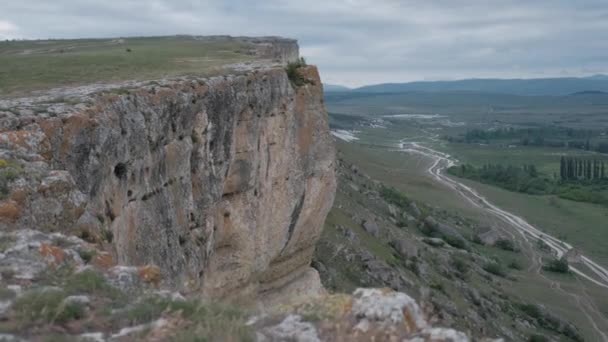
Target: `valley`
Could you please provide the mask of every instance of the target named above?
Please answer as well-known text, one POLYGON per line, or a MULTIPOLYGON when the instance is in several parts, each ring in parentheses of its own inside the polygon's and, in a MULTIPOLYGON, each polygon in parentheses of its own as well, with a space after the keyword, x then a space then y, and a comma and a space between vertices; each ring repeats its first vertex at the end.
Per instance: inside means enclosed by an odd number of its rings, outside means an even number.
MULTIPOLYGON (((373 180, 396 188, 411 200, 429 208, 430 215, 458 217, 450 225, 471 242, 465 250, 476 255, 493 260, 507 270, 507 275, 494 277, 490 283, 497 285, 507 298, 537 305, 575 324, 587 341, 606 340, 608 329, 606 291, 607 262, 605 221, 608 214, 608 209, 602 205, 573 201, 553 195, 534 195, 509 191, 498 187, 448 175, 445 168, 466 163, 481 166, 485 163, 521 165, 533 164, 544 174, 559 173, 561 155, 591 157, 606 160, 604 155, 574 148, 563 148, 451 142, 445 136, 463 134, 472 128, 481 129, 512 124, 525 116, 529 126, 547 123, 547 117, 569 119, 562 111, 555 114, 548 101, 535 109, 522 105, 518 113, 508 116, 510 123, 504 124, 505 114, 496 112, 497 120, 476 104, 436 106, 443 101, 441 95, 435 94, 435 101, 424 104, 412 100, 411 95, 339 95, 331 94, 328 103, 330 118, 334 130, 339 129, 338 150, 344 160, 354 164, 373 180), (474 243, 475 237, 488 230, 515 243, 514 252, 474 243), (570 261, 568 274, 550 272, 547 265, 567 254, 570 261)), ((578 127, 594 127, 593 122, 601 117, 594 106, 578 105, 576 113, 584 112, 588 115, 570 115, 578 127)), ((402 228, 425 237, 425 223, 417 220, 402 228)), ((331 224, 333 211, 351 211, 339 195, 325 227, 331 224)), ((521 318, 515 315, 507 319, 514 331, 524 330, 516 327, 521 318)), ((423 288, 436 286, 435 282, 414 276, 423 288)), ((476 289, 484 289, 480 282, 468 279, 468 285, 476 289)), ((483 262, 476 261, 477 266, 484 268, 483 262)), ((539 102, 543 99, 525 99, 539 102)), ((350 225, 361 224, 355 220, 350 225)), ((563 336, 558 339, 573 340, 563 336)), ((466 328, 454 323, 457 328, 466 328)), ((378 216, 387 214, 375 212, 378 216)))

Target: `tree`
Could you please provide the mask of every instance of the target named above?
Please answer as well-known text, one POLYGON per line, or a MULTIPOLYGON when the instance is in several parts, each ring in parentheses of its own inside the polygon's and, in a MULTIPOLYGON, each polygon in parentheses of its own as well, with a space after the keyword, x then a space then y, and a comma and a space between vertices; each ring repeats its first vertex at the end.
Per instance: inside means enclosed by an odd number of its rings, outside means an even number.
POLYGON ((536 177, 538 176, 538 173, 536 168, 535 165, 531 164, 530 164, 527 169, 528 172, 530 176, 535 178, 536 177))

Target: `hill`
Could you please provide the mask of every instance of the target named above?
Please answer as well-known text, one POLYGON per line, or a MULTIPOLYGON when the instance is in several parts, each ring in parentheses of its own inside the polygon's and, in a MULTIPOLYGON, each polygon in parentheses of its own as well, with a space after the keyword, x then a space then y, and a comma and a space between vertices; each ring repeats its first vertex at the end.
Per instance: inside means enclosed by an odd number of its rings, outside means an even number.
POLYGON ((366 86, 355 89, 356 92, 377 93, 396 93, 418 91, 433 92, 456 91, 484 92, 489 93, 498 93, 518 95, 549 95, 553 96, 566 95, 579 92, 590 91, 597 91, 608 92, 608 77, 601 75, 590 76, 592 77, 578 78, 550 78, 528 79, 468 79, 452 81, 424 81, 404 83, 389 83, 366 86))
POLYGON ((323 84, 324 92, 347 92, 352 90, 352 89, 345 86, 340 85, 328 84, 323 84))

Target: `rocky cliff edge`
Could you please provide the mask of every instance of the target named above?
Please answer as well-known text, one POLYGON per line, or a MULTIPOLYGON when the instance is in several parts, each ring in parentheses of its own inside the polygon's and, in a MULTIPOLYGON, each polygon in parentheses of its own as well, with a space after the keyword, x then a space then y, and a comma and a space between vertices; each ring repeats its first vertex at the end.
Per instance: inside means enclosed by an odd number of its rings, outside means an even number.
MULTIPOLYGON (((269 63, 212 78, 186 78, 129 84, 116 88, 63 90, 66 96, 58 98, 48 96, 0 101, 0 108, 9 108, 0 113, 0 158, 2 162, 2 200, 0 204, 0 229, 4 231, 30 229, 71 234, 104 246, 111 255, 111 264, 143 266, 154 265, 161 270, 163 285, 186 292, 200 291, 212 297, 221 297, 236 294, 257 296, 284 288, 297 280, 306 280, 311 291, 320 289, 317 274, 309 266, 314 247, 333 201, 335 187, 333 143, 329 133, 320 80, 316 67, 301 67, 298 72, 307 80, 303 86, 293 86, 281 64, 269 63)), ((273 51, 273 40, 260 38, 261 56, 281 63, 297 57, 297 46, 286 40, 273 51)))
POLYGON ((265 38, 247 40, 257 46, 258 62, 229 66, 221 77, 188 77, 52 90, 35 97, 0 99, 0 339, 19 341, 57 337, 83 341, 245 340, 276 341, 364 340, 467 341, 467 336, 452 330, 431 328, 413 298, 390 290, 360 289, 353 296, 325 294, 316 271, 309 265, 325 219, 333 203, 336 187, 334 143, 330 135, 319 75, 315 67, 302 65, 287 71, 284 63, 298 59, 295 41, 265 38), (228 298, 234 303, 253 300, 272 310, 251 310, 249 304, 236 309, 207 301, 228 298))

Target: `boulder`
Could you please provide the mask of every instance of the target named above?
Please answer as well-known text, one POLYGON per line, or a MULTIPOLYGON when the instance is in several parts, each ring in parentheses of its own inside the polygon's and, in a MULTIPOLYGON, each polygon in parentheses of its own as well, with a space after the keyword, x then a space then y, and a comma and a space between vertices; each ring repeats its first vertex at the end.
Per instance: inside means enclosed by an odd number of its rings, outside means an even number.
POLYGON ((395 205, 391 204, 388 204, 388 208, 389 214, 393 217, 398 217, 399 210, 398 209, 395 205))
POLYGON ((391 247, 393 247, 401 257, 406 259, 416 257, 418 256, 418 249, 415 243, 409 240, 405 239, 395 239, 390 242, 391 247))
POLYGON ((321 342, 317 334, 317 331, 314 325, 309 322, 304 321, 301 316, 292 314, 287 316, 281 323, 275 326, 269 327, 263 330, 258 335, 258 341, 263 342, 283 341, 304 342, 321 342))
POLYGON ((434 247, 441 247, 445 246, 445 242, 443 239, 439 238, 426 238, 422 241, 434 247))
POLYGON ((440 222, 431 216, 425 218, 424 222, 426 226, 430 231, 431 235, 437 235, 443 238, 443 240, 457 247, 463 248, 468 245, 466 239, 454 228, 446 224, 440 222))
POLYGON ((377 224, 373 220, 369 219, 364 221, 363 220, 362 226, 365 231, 369 234, 375 237, 378 237, 379 235, 380 230, 377 224))
POLYGON ((417 203, 411 202, 409 206, 410 210, 410 211, 415 218, 419 218, 421 215, 422 214, 421 211, 416 204, 417 203))

